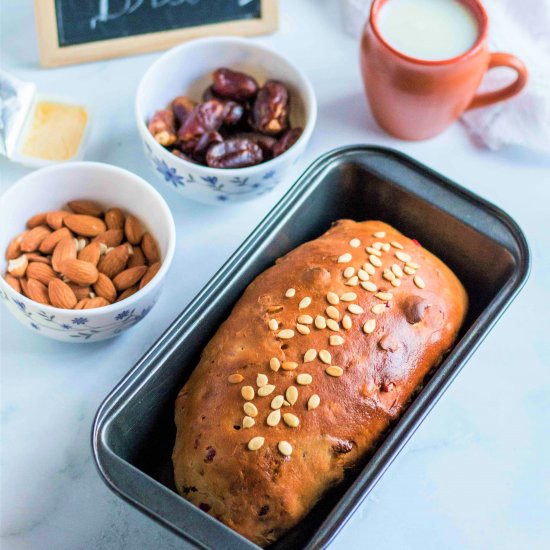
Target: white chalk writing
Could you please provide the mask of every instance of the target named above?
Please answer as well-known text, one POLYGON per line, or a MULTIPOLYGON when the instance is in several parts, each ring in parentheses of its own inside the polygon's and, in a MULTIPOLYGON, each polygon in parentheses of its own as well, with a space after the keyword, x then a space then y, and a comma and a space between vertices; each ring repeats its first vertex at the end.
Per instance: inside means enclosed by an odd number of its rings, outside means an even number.
MULTIPOLYGON (((136 11, 143 5, 146 0, 99 0, 98 5, 98 13, 90 19, 90 29, 96 29, 98 22, 104 23, 110 21, 126 16, 136 11)), ((193 6, 198 4, 202 0, 149 0, 150 8, 157 9, 165 7, 176 7, 185 4, 193 6)), ((237 0, 238 6, 243 7, 251 3, 254 0, 237 0)))

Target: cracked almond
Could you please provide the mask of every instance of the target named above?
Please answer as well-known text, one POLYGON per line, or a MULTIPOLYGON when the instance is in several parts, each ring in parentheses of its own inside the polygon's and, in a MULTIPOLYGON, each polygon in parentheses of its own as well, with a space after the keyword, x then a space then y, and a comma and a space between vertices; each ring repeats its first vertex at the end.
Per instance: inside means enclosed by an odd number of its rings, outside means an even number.
POLYGON ((29 263, 26 255, 24 254, 14 259, 10 259, 8 262, 8 266, 7 269, 8 273, 15 277, 20 278, 24 276, 29 263))

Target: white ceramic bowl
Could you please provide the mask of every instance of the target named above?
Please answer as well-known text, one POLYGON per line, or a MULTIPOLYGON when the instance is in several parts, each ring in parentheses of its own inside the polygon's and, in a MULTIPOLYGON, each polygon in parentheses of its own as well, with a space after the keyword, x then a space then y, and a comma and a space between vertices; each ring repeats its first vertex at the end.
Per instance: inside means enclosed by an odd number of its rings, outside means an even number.
POLYGON ((107 207, 118 207, 137 216, 157 240, 162 255, 162 265, 155 277, 143 288, 125 300, 104 307, 82 310, 65 310, 37 303, 18 293, 0 275, 0 300, 18 320, 35 332, 54 339, 69 342, 86 342, 102 340, 116 335, 143 319, 151 309, 159 296, 164 279, 172 261, 175 248, 175 226, 170 210, 161 195, 146 181, 126 170, 106 164, 90 162, 72 162, 37 170, 24 177, 6 191, 0 198, 0 254, 1 274, 5 273, 6 263, 4 253, 10 241, 25 228, 26 219, 40 212, 60 209, 70 200, 81 198, 92 199, 107 207))
POLYGON ((135 111, 137 126, 144 145, 146 154, 159 178, 185 197, 205 203, 216 204, 249 200, 272 190, 303 152, 311 136, 316 121, 317 105, 312 86, 304 73, 293 64, 273 51, 246 39, 229 37, 209 37, 181 44, 162 55, 147 71, 141 81, 137 91, 135 111), (279 157, 255 166, 236 169, 217 169, 192 163, 177 157, 156 142, 147 128, 147 122, 157 110, 164 108, 177 96, 184 94, 200 101, 203 92, 211 83, 211 72, 223 66, 250 74, 262 85, 267 79, 277 79, 286 84, 290 93, 290 119, 293 127, 302 127, 304 131, 296 143, 279 157))

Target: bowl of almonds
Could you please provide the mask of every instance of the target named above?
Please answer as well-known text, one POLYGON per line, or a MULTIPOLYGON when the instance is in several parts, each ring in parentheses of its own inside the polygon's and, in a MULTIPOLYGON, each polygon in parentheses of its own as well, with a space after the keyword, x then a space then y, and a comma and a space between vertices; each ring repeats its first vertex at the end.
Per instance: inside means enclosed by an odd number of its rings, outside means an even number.
POLYGON ((116 335, 143 319, 155 304, 174 254, 175 244, 175 227, 169 208, 158 192, 144 180, 126 170, 105 164, 89 162, 77 162, 42 169, 25 176, 0 197, 0 214, 3 221, 0 228, 0 247, 5 253, 0 270, 0 299, 18 320, 36 332, 55 339, 70 342, 84 342, 102 340, 116 335))

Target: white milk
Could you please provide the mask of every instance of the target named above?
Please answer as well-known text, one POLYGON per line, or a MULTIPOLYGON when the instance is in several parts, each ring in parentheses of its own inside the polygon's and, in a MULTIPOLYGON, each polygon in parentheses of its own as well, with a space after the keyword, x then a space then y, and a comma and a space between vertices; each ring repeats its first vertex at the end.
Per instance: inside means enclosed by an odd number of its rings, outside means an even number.
POLYGON ((477 39, 479 32, 477 20, 471 11, 458 0, 388 0, 380 11, 378 19, 378 26, 383 37, 392 47, 409 56, 431 61, 448 59, 461 55, 470 49, 477 39))

